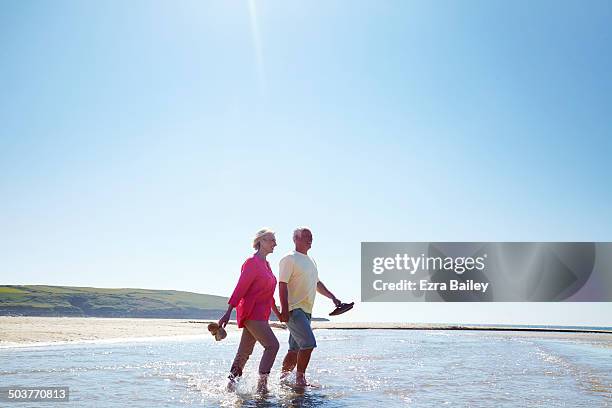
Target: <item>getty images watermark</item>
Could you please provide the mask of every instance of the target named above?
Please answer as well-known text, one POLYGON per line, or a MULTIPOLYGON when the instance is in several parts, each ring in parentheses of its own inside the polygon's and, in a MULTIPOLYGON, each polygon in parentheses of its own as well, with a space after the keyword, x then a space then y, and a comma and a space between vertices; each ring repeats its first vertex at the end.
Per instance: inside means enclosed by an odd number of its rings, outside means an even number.
POLYGON ((388 242, 363 242, 361 249, 362 301, 367 302, 411 301, 454 302, 481 301, 485 302, 544 301, 612 301, 612 243, 578 242, 417 242, 408 243, 388 242))

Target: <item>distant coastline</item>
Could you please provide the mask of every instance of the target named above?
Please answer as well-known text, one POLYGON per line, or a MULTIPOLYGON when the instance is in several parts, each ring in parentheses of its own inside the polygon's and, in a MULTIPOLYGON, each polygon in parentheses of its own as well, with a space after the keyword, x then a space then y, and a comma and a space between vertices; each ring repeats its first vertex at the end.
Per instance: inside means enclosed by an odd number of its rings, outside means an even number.
POLYGON ((434 330, 485 331, 508 332, 534 332, 567 333, 600 333, 612 335, 612 327, 570 326, 520 325, 486 324, 441 324, 425 323, 421 324, 417 323, 345 323, 321 322, 316 324, 316 328, 321 329, 342 329, 346 330, 359 329, 402 330, 434 330))
POLYGON ((0 315, 7 316, 86 317, 156 318, 176 318, 206 319, 217 318, 227 309, 227 297, 172 290, 157 290, 130 288, 111 289, 106 288, 35 285, 0 285, 0 315))
MULTIPOLYGON (((55 344, 69 344, 87 342, 108 342, 139 341, 155 339, 179 339, 187 337, 197 337, 205 341, 212 340, 206 326, 212 320, 202 320, 135 318, 94 318, 72 317, 22 317, 0 316, 0 348, 33 346, 55 344)), ((418 330, 436 332, 450 331, 476 334, 484 336, 511 336, 540 337, 564 339, 580 339, 596 342, 606 347, 612 347, 612 329, 606 330, 553 329, 549 328, 524 327, 452 325, 399 323, 369 323, 313 322, 313 327, 317 330, 369 330, 373 332, 384 330, 418 330)), ((229 335, 240 335, 234 320, 227 328, 229 335)), ((273 328, 281 333, 285 331, 282 323, 272 322, 273 328)))

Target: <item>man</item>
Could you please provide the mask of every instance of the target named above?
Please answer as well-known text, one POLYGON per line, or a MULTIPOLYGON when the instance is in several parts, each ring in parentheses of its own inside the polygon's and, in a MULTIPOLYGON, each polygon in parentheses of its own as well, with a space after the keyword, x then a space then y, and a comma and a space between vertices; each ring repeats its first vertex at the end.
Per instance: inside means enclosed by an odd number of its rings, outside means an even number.
POLYGON ((313 259, 307 254, 312 244, 312 232, 307 228, 301 227, 294 230, 293 239, 295 246, 295 250, 288 254, 280 261, 279 282, 279 294, 281 305, 281 321, 286 322, 290 333, 289 342, 289 350, 283 362, 281 378, 285 378, 297 365, 296 384, 302 386, 308 386, 305 376, 305 371, 307 367, 313 350, 316 346, 316 341, 311 328, 311 317, 315 296, 317 291, 332 300, 337 307, 341 303, 325 286, 318 278, 317 266, 313 259))

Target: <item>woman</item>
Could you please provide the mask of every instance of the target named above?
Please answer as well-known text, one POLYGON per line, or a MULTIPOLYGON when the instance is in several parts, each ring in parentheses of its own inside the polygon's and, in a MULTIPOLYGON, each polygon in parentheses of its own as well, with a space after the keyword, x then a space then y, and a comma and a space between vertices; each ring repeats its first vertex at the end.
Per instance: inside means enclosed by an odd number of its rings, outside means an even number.
POLYGON ((228 302, 229 306, 226 312, 218 322, 219 326, 225 327, 230 317, 233 308, 236 307, 238 328, 244 328, 236 356, 230 370, 228 389, 234 391, 236 378, 241 377, 243 369, 257 341, 265 348, 259 367, 258 392, 267 392, 267 379, 279 348, 279 342, 269 326, 268 320, 272 309, 279 318, 280 314, 273 297, 277 281, 266 259, 267 255, 273 252, 276 242, 274 232, 268 229, 262 229, 256 233, 253 242, 253 247, 257 252, 245 261, 242 267, 240 278, 234 291, 228 302))

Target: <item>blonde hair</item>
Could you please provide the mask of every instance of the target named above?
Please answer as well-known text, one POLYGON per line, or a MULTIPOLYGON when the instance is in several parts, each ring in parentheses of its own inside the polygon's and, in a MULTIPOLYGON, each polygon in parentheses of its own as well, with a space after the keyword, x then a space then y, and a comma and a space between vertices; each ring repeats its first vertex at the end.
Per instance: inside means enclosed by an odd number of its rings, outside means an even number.
POLYGON ((253 248, 257 250, 259 249, 261 240, 265 235, 270 234, 274 235, 275 233, 271 229, 267 228, 263 228, 256 232, 256 233, 253 239, 253 248))

